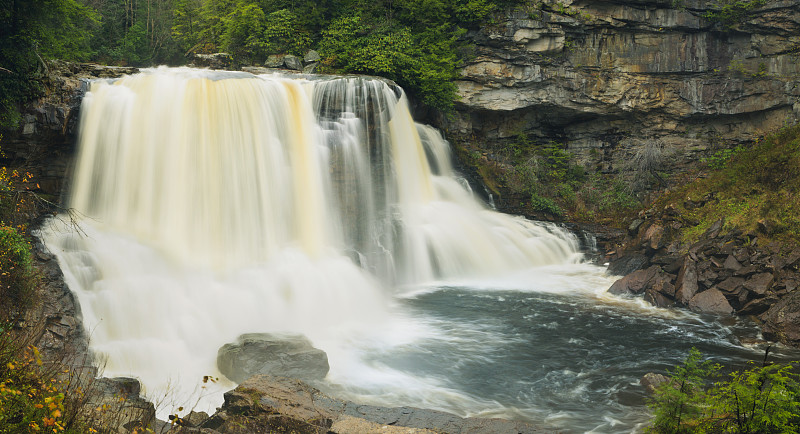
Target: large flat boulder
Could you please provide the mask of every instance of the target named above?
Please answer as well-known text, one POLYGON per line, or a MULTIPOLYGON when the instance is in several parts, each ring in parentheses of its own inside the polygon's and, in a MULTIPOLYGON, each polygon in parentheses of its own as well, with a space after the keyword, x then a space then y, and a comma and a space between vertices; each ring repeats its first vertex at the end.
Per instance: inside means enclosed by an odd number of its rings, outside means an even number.
POLYGON ((535 433, 544 431, 526 423, 496 419, 464 418, 444 412, 406 407, 393 408, 363 405, 331 397, 301 381, 289 378, 259 375, 248 379, 233 390, 226 393, 224 405, 212 416, 197 427, 198 431, 180 430, 175 432, 233 433, 278 432, 321 433, 435 433, 535 433))
POLYGON ((282 334, 256 333, 241 335, 236 342, 224 345, 218 352, 217 365, 220 372, 234 382, 241 383, 253 375, 262 374, 297 378, 310 381, 323 379, 327 375, 329 368, 326 352, 313 347, 310 341, 305 336, 294 334, 282 334))

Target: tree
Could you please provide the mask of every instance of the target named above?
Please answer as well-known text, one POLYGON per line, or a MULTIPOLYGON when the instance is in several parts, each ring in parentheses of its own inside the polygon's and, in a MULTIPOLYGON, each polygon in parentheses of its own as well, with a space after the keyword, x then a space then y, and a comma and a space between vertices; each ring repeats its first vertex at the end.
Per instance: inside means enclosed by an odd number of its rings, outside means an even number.
POLYGON ((97 23, 97 16, 92 10, 73 0, 3 0, 0 4, 0 65, 3 69, 0 73, 0 128, 14 128, 20 121, 19 104, 38 95, 43 90, 37 80, 48 70, 44 58, 55 57, 70 60, 85 60, 91 56, 91 28, 97 23))

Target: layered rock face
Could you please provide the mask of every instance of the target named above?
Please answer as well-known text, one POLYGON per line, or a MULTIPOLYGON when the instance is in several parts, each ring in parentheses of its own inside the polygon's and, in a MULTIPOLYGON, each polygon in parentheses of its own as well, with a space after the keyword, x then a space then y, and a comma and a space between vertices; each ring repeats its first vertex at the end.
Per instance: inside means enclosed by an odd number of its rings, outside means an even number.
POLYGON ((37 192, 55 196, 61 194, 74 151, 81 101, 88 88, 89 80, 101 78, 115 78, 127 74, 138 72, 137 68, 105 66, 54 61, 49 63, 49 68, 45 83, 45 94, 25 107, 21 124, 16 131, 4 132, 0 144, 6 163, 11 166, 22 165, 35 176, 36 183, 41 185, 37 192))
POLYGON ((567 0, 561 1, 545 0, 511 12, 503 20, 469 36, 477 45, 476 57, 462 69, 456 115, 440 122, 458 142, 471 141, 489 147, 522 132, 541 142, 561 142, 588 167, 605 172, 616 171, 647 142, 655 140, 674 155, 663 171, 675 172, 705 153, 753 139, 800 117, 800 0, 767 0, 763 6, 742 12, 737 22, 724 21, 717 2, 702 0, 567 0))

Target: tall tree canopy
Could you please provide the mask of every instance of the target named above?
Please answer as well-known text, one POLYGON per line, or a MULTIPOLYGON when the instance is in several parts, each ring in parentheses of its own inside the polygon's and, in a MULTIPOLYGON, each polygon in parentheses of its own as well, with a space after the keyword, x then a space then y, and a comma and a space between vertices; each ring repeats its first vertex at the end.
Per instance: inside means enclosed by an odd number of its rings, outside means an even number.
POLYGON ((291 0, 0 0, 0 127, 14 126, 20 119, 15 107, 22 101, 36 96, 40 91, 37 80, 46 68, 44 59, 89 60, 110 64, 141 66, 184 63, 188 54, 227 51, 241 64, 262 64, 270 54, 303 54, 310 49, 317 49, 323 57, 321 67, 324 72, 362 73, 378 75, 393 79, 429 106, 449 108, 454 100, 456 71, 466 52, 458 37, 467 29, 476 27, 494 12, 521 0, 291 0))

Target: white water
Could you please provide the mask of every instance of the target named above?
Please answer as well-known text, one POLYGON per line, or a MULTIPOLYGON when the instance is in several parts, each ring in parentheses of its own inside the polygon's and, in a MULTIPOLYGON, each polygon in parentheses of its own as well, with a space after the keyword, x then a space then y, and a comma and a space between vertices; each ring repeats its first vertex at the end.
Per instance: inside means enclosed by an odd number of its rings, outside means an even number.
POLYGON ((410 316, 402 301, 447 285, 578 295, 636 310, 652 311, 633 301, 612 301, 601 294, 613 281, 600 268, 581 263, 575 237, 556 227, 494 212, 477 201, 452 170, 448 145, 434 129, 413 122, 401 90, 382 81, 356 78, 310 80, 284 77, 159 68, 112 82, 96 81, 82 103, 79 151, 68 204, 86 216, 80 223, 86 234, 71 231, 55 220, 41 230, 44 239, 59 260, 70 288, 77 294, 93 350, 106 361, 105 375, 132 375, 140 378, 163 417, 179 405, 213 411, 232 384, 223 379, 216 385, 201 384, 204 375, 220 376, 214 365, 218 348, 244 333, 290 331, 303 333, 330 356, 329 386, 371 402, 439 408, 458 413, 532 417, 526 412, 449 387, 445 378, 411 373, 374 361, 372 356, 431 339, 480 346, 482 325, 456 334, 442 331, 436 320, 410 316))

